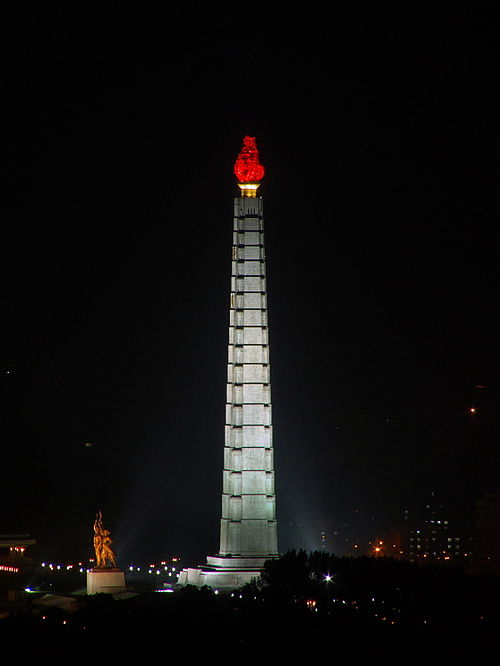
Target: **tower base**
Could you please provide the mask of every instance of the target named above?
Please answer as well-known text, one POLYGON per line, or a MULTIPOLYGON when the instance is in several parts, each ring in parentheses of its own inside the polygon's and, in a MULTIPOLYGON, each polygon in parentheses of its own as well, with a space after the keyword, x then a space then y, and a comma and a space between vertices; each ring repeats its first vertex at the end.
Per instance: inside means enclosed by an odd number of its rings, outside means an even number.
POLYGON ((199 587, 208 586, 215 589, 228 591, 236 589, 259 577, 265 562, 270 559, 274 559, 278 555, 254 556, 231 556, 227 557, 219 555, 217 556, 208 556, 206 565, 195 568, 188 568, 181 571, 178 578, 177 584, 181 586, 192 585, 199 587))
POLYGON ((95 568, 87 572, 87 595, 103 593, 113 594, 125 591, 126 587, 124 574, 120 569, 116 568, 100 569, 95 568))

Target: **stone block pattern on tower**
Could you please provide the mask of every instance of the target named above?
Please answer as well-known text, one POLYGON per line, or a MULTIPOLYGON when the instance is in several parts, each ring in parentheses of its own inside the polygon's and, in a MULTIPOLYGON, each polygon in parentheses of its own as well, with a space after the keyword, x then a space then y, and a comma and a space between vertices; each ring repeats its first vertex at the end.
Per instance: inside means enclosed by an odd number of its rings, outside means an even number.
POLYGON ((235 201, 233 234, 226 414, 220 552, 220 556, 261 556, 277 554, 277 530, 275 498, 268 326, 263 216, 263 200, 259 197, 252 198, 238 197, 235 201))

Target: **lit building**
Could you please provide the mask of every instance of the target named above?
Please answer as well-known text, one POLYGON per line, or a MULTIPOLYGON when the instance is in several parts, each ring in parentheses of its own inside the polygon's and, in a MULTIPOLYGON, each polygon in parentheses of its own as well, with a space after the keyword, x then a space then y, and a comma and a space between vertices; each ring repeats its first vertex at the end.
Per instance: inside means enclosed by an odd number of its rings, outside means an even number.
POLYGON ((471 552, 471 541, 470 536, 451 527, 443 506, 435 502, 435 493, 431 492, 433 503, 426 504, 424 518, 408 527, 407 557, 411 561, 421 564, 444 564, 467 565, 471 552))
POLYGON ((19 571, 22 566, 26 564, 28 560, 25 556, 27 547, 36 544, 36 540, 31 538, 30 534, 23 533, 21 534, 18 533, 14 534, 0 534, 0 570, 8 570, 9 565, 19 571))
POLYGON ((273 450, 266 275, 264 239, 263 201, 257 192, 265 170, 260 163, 254 137, 245 137, 244 145, 234 166, 241 194, 234 201, 234 211, 227 381, 227 390, 220 546, 218 555, 207 557, 207 564, 198 568, 183 569, 179 577, 179 584, 207 585, 218 588, 236 588, 248 582, 259 574, 266 559, 277 557, 277 534, 273 450))
POLYGON ((0 535, 0 602, 18 602, 27 583, 33 577, 34 567, 34 559, 28 556, 26 552, 28 547, 36 544, 36 540, 31 538, 30 534, 22 533, 4 533, 0 535))

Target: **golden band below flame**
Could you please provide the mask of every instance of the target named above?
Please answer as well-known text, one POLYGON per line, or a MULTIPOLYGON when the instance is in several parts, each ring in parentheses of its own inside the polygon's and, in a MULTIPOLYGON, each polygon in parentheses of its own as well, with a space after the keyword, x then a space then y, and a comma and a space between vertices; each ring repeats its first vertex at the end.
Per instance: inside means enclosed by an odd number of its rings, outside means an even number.
POLYGON ((243 183, 239 182, 238 185, 241 190, 242 197, 248 197, 255 198, 256 196, 257 190, 260 186, 260 182, 248 183, 243 183))

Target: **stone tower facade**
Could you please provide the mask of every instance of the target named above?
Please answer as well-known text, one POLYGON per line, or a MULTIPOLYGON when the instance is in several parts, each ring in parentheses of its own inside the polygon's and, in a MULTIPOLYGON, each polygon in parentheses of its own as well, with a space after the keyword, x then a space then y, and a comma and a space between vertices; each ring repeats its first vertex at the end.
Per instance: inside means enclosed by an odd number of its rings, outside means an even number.
POLYGON ((266 559, 273 558, 278 555, 272 421, 266 271, 264 235, 263 199, 257 193, 264 170, 259 161, 255 141, 252 137, 245 137, 244 146, 236 162, 235 169, 241 194, 234 201, 234 209, 229 331, 222 508, 219 555, 207 557, 207 564, 196 569, 184 569, 179 576, 179 584, 208 585, 219 588, 235 588, 249 581, 259 573, 266 559))
POLYGON ((235 198, 229 341, 222 509, 220 555, 251 556, 258 554, 277 554, 277 534, 273 453, 268 321, 262 197, 242 197, 235 198))

